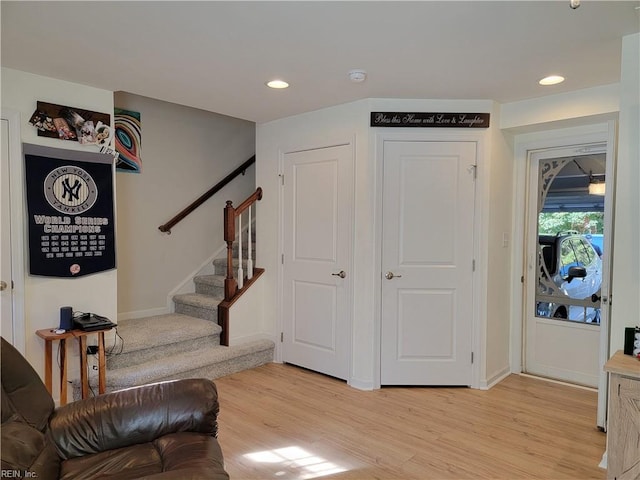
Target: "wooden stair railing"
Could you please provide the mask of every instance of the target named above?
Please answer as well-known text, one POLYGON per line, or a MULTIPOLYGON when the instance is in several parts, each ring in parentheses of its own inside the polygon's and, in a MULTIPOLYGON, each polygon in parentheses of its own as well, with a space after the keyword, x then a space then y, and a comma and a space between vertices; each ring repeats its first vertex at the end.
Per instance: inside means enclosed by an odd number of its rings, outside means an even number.
POLYGON ((254 155, 202 195, 164 224, 158 227, 159 230, 164 233, 171 234, 171 228, 177 224, 224 187, 240 174, 244 174, 248 167, 255 163, 256 159, 254 155))
POLYGON ((227 201, 224 211, 224 239, 227 245, 227 258, 226 275, 224 285, 224 299, 218 306, 218 323, 222 327, 221 338, 221 345, 229 346, 229 311, 231 306, 264 271, 264 269, 254 267, 252 255, 252 206, 262 199, 262 188, 259 188, 237 207, 233 207, 232 201, 227 201), (243 265, 242 240, 242 213, 248 211, 247 255, 246 262, 247 266, 246 277, 243 265), (237 275, 234 275, 233 256, 233 249, 236 238, 236 224, 238 233, 238 264, 237 275))

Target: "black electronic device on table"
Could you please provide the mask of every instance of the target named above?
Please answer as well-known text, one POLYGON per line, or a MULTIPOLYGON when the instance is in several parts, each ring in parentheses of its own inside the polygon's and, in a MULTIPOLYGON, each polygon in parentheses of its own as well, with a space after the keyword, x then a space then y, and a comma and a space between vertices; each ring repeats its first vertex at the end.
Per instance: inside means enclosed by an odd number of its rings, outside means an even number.
POLYGON ((75 329, 79 329, 85 331, 90 331, 101 330, 115 327, 116 325, 107 318, 91 313, 80 313, 74 315, 73 320, 75 329))

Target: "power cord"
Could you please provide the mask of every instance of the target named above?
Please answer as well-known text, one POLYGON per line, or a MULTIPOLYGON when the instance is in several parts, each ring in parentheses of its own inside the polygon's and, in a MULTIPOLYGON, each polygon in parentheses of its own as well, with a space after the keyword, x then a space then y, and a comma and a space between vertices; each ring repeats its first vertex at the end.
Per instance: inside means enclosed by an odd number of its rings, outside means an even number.
MULTIPOLYGON (((88 387, 91 393, 91 396, 95 398, 96 394, 91 384, 91 378, 90 373, 91 371, 89 363, 91 362, 87 361, 87 370, 86 375, 88 387)), ((93 367, 93 370, 97 370, 97 366, 95 364, 91 366, 93 367)))
POLYGON ((115 336, 113 345, 105 352, 107 356, 111 356, 118 355, 122 353, 124 348, 124 340, 120 334, 119 335, 117 324, 114 328, 114 332, 115 336), (118 351, 115 350, 118 346, 118 339, 120 340, 119 345, 118 351))

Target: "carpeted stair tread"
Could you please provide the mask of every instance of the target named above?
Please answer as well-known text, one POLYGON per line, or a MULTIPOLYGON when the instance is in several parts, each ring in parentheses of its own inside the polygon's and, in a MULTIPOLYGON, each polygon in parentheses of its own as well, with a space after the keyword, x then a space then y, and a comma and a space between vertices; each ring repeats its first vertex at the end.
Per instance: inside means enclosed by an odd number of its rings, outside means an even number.
POLYGON ((116 388, 123 388, 177 378, 188 378, 189 372, 197 371, 210 365, 220 366, 225 364, 216 376, 223 376, 225 371, 237 371, 233 366, 233 362, 239 358, 271 351, 274 349, 274 343, 269 340, 260 340, 232 347, 218 346, 204 347, 193 351, 176 354, 157 360, 117 369, 107 371, 107 387, 116 388))
MULTIPOLYGON (((225 274, 226 272, 227 261, 226 258, 219 258, 213 260, 213 264, 216 270, 216 273, 221 274, 225 274)), ((240 261, 235 257, 232 264, 234 269, 238 268, 240 261)), ((246 276, 247 258, 243 258, 242 263, 244 271, 246 276)), ((254 267, 255 265, 255 258, 254 260, 254 267)))
POLYGON ((199 276, 195 276, 193 280, 195 284, 201 284, 214 287, 219 287, 223 288, 225 281, 225 276, 221 275, 201 275, 199 276))
POLYGON ((204 337, 219 335, 221 330, 220 326, 210 321, 177 313, 168 314, 127 320, 118 321, 118 333, 124 340, 121 352, 128 353, 138 350, 144 350, 174 343, 188 341, 204 337))
MULTIPOLYGON (((117 331, 123 342, 117 341, 107 359, 107 392, 149 383, 176 379, 201 377, 213 379, 236 372, 256 367, 273 361, 275 345, 273 341, 261 340, 228 347, 219 345, 221 329, 218 323, 218 305, 224 298, 224 288, 226 273, 226 251, 224 256, 213 261, 216 275, 201 275, 193 278, 196 292, 173 295, 175 313, 119 321, 117 331)), ((243 253, 245 257, 249 247, 255 262, 255 228, 251 236, 253 241, 249 244, 247 237, 243 238, 243 253)), ((97 389, 97 374, 95 370, 89 370, 89 380, 93 391, 97 389)), ((76 378, 73 382, 74 398, 80 398, 80 383, 76 378)), ((237 256, 238 247, 236 242, 233 264, 236 269, 239 263, 237 256)), ((246 271, 246 256, 242 263, 246 271)))
POLYGON ((178 294, 173 297, 174 302, 201 308, 217 309, 218 304, 223 300, 223 296, 218 297, 207 295, 195 293, 188 293, 184 294, 178 294))

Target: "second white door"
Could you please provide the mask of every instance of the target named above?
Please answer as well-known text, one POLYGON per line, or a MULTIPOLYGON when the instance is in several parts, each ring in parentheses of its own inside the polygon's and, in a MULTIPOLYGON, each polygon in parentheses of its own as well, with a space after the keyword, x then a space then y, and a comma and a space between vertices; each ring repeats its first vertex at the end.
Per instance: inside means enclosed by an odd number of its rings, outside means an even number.
POLYGON ((352 273, 350 269, 353 234, 353 154, 351 145, 342 145, 284 154, 283 228, 284 246, 283 263, 283 361, 342 379, 348 379, 350 362, 351 300, 352 273))
POLYGON ((472 378, 472 319, 473 233, 475 194, 476 142, 384 141, 382 281, 381 370, 381 385, 470 385, 472 378))
POLYGON ((1 208, 0 215, 0 311, 1 322, 0 332, 7 341, 15 345, 13 318, 12 277, 12 271, 10 219, 11 213, 9 161, 9 122, 3 118, 1 122, 1 141, 2 149, 0 161, 1 180, 0 185, 0 204, 1 208))

